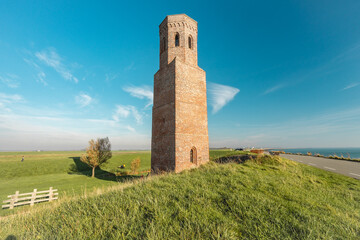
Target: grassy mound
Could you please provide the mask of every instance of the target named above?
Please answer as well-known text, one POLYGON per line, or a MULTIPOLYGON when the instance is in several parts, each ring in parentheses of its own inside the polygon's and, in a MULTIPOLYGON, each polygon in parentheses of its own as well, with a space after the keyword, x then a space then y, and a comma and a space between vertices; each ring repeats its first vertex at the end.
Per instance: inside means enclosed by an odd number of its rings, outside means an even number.
POLYGON ((95 197, 81 197, 74 201, 64 201, 43 209, 26 214, 2 218, 0 222, 2 227, 0 236, 5 238, 12 235, 19 238, 36 239, 186 239, 237 239, 241 238, 256 239, 360 239, 360 182, 354 179, 275 157, 266 156, 247 161, 243 164, 232 163, 222 164, 212 162, 200 168, 178 174, 169 174, 151 177, 124 189, 115 190, 95 197))

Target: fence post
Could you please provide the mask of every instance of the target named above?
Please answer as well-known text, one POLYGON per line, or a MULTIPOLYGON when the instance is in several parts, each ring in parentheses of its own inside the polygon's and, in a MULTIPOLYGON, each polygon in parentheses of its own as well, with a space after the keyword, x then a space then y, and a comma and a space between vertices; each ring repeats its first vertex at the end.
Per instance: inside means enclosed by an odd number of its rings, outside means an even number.
POLYGON ((11 196, 10 209, 13 209, 14 207, 15 201, 16 203, 18 198, 19 192, 20 191, 16 191, 15 195, 13 195, 11 196))
POLYGON ((34 204, 35 198, 36 200, 36 195, 37 189, 33 189, 35 190, 33 191, 30 205, 31 206, 35 205, 34 204))
POLYGON ((53 200, 53 187, 50 187, 49 192, 49 202, 53 200))

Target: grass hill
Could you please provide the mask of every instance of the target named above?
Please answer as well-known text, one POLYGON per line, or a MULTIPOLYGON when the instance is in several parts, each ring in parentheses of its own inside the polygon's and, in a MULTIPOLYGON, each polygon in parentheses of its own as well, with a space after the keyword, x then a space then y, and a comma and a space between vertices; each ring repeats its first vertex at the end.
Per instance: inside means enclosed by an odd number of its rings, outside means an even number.
POLYGON ((223 164, 212 162, 197 169, 176 174, 168 174, 151 177, 131 183, 114 186, 100 195, 63 199, 56 202, 42 205, 27 213, 4 217, 0 220, 1 228, 0 238, 13 236, 22 239, 208 239, 360 239, 360 182, 354 179, 276 157, 265 156, 242 164, 232 163, 223 164))

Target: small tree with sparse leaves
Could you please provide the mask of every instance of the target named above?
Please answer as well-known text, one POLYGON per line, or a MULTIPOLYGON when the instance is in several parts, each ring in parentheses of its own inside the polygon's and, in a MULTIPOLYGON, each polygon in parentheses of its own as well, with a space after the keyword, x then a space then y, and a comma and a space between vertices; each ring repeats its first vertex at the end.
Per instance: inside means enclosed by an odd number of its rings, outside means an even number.
POLYGON ((138 170, 140 167, 140 162, 141 162, 140 158, 138 158, 134 159, 131 163, 131 168, 130 166, 132 174, 136 174, 138 170))
POLYGON ((89 142, 89 146, 86 150, 86 154, 81 156, 80 160, 85 163, 91 167, 92 167, 92 177, 96 176, 95 175, 95 168, 101 165, 111 158, 112 156, 111 148, 111 144, 108 138, 108 137, 104 138, 98 138, 96 141, 92 139, 89 142))

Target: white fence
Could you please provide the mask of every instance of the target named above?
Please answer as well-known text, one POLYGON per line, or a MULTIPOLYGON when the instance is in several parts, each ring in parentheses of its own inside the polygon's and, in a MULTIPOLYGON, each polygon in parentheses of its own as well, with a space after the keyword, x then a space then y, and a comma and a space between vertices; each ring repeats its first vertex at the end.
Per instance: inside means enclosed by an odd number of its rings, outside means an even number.
POLYGON ((2 206, 2 208, 8 208, 12 209, 17 206, 20 206, 30 204, 30 206, 32 206, 36 203, 50 201, 58 199, 57 194, 58 196, 57 189, 53 189, 51 186, 49 190, 41 191, 37 191, 37 189, 34 189, 34 191, 29 193, 25 193, 19 194, 19 190, 13 195, 8 195, 8 198, 11 198, 2 202, 5 203, 9 203, 7 204, 2 206))

